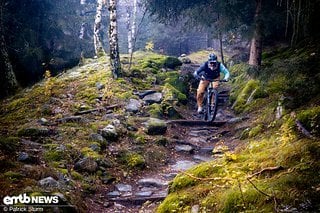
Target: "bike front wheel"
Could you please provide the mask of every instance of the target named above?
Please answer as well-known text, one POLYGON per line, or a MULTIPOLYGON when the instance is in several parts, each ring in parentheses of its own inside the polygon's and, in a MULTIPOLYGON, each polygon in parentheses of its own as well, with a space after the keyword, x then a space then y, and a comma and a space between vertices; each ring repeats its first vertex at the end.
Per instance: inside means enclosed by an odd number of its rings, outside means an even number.
POLYGON ((213 122, 215 118, 217 113, 218 99, 218 94, 217 90, 214 89, 210 91, 207 97, 207 99, 206 120, 210 122, 213 122))

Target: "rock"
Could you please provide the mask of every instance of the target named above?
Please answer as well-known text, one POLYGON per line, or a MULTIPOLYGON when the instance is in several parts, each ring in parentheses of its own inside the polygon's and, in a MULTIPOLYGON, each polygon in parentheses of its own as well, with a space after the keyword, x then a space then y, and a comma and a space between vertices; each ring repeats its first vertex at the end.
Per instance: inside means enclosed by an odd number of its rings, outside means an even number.
POLYGON ((172 169, 176 171, 180 171, 181 170, 183 171, 188 169, 195 165, 196 165, 196 163, 192 161, 184 160, 180 161, 177 161, 175 165, 172 166, 172 169))
POLYGON ((98 165, 94 159, 90 158, 84 158, 80 160, 74 165, 74 169, 81 172, 86 172, 93 173, 98 170, 98 165))
POLYGON ((55 187, 59 187, 59 182, 55 180, 55 179, 51 177, 46 177, 48 178, 45 178, 41 180, 38 182, 41 187, 53 187, 51 188, 55 187))
POLYGON ((95 133, 89 135, 89 140, 96 142, 103 143, 107 142, 106 141, 105 139, 102 135, 95 133))
POLYGON ((146 127, 146 130, 147 134, 152 135, 162 135, 166 133, 167 129, 167 124, 162 120, 154 118, 150 118, 146 123, 144 123, 146 127))
POLYGON ((158 92, 151 94, 145 96, 143 99, 147 104, 160 103, 161 103, 161 102, 163 98, 163 94, 158 92))
POLYGON ((141 105, 140 101, 139 101, 135 99, 130 99, 128 104, 125 107, 126 111, 135 113, 139 112, 140 109, 142 105, 141 105))
POLYGON ((188 145, 177 145, 176 147, 175 145, 175 150, 178 152, 184 152, 191 153, 195 150, 194 149, 192 146, 188 145))
POLYGON ((143 91, 136 94, 138 95, 140 99, 142 99, 146 96, 157 92, 153 90, 147 90, 143 91))
POLYGON ((17 160, 23 162, 24 162, 28 161, 29 157, 28 153, 24 152, 20 152, 18 155, 18 156, 17 160))
POLYGON ((107 196, 112 198, 116 197, 119 197, 121 195, 119 191, 114 191, 107 193, 107 196))
POLYGON ((212 152, 213 156, 215 154, 222 154, 228 151, 229 151, 229 147, 227 146, 221 145, 219 145, 215 147, 212 152))
POLYGON ((101 134, 106 140, 110 140, 113 141, 117 140, 119 135, 118 134, 116 129, 115 126, 111 125, 107 125, 106 127, 100 130, 99 129, 99 134, 101 134))
POLYGON ((123 184, 116 184, 115 186, 118 191, 121 192, 131 192, 132 190, 132 186, 131 185, 123 184))
POLYGON ((149 197, 154 193, 151 191, 140 191, 142 192, 137 192, 135 195, 138 197, 149 197))
POLYGON ((96 88, 99 90, 101 90, 105 88, 105 85, 100 82, 97 82, 96 84, 96 88))
POLYGON ((160 187, 168 185, 168 183, 164 182, 163 181, 159 179, 149 178, 143 178, 145 179, 140 179, 138 182, 139 185, 146 187, 156 187, 160 188, 160 187))
POLYGON ((94 151, 96 152, 100 152, 101 150, 100 146, 97 144, 92 144, 88 146, 90 147, 89 148, 94 151))
POLYGON ((42 127, 25 127, 27 128, 23 128, 19 130, 18 129, 18 134, 19 136, 34 137, 49 136, 50 134, 50 130, 48 128, 42 127))
POLYGON ((86 123, 89 121, 81 116, 68 116, 70 117, 65 117, 57 120, 58 123, 86 123))

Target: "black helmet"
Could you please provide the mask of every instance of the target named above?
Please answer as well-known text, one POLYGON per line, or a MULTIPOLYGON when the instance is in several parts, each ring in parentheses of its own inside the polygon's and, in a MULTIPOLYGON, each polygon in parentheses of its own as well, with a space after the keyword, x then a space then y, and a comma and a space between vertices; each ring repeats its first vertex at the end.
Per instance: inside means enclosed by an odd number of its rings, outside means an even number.
POLYGON ((211 62, 216 62, 217 61, 217 57, 214 53, 210 53, 208 57, 208 61, 211 62))

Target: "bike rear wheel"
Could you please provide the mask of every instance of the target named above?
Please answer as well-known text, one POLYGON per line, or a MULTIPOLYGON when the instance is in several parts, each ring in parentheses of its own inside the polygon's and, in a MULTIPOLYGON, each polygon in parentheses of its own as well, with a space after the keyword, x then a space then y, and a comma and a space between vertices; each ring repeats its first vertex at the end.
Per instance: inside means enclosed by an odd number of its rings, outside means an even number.
POLYGON ((218 94, 217 90, 213 89, 208 93, 207 99, 206 110, 206 120, 210 122, 213 122, 215 118, 217 113, 218 99, 218 94))

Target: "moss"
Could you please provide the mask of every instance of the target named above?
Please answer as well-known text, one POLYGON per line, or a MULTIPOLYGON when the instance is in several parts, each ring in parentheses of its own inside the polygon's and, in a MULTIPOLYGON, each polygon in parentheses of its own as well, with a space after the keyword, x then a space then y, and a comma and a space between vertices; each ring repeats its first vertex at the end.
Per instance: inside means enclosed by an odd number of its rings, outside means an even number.
POLYGON ((191 204, 194 198, 194 194, 189 194, 189 195, 185 193, 183 194, 175 193, 171 193, 173 194, 169 194, 163 202, 159 205, 156 212, 158 213, 175 212, 190 212, 191 210, 190 204, 191 204))
POLYGON ((256 136, 260 133, 261 133, 263 129, 263 125, 261 124, 259 124, 257 125, 250 130, 248 134, 249 138, 255 137, 256 136))
POLYGON ((75 180, 83 180, 83 176, 79 173, 75 171, 71 171, 71 177, 75 180))
POLYGON ((248 101, 250 97, 251 98, 255 97, 253 95, 257 90, 259 87, 259 82, 255 80, 249 80, 242 90, 241 91, 236 100, 234 104, 234 108, 237 113, 243 112, 250 103, 250 102, 248 101))
POLYGON ((320 108, 319 106, 308 109, 300 111, 297 115, 297 119, 302 123, 307 130, 316 136, 320 136, 320 108))
POLYGON ((181 66, 182 64, 180 60, 178 58, 174 57, 166 57, 163 63, 163 66, 166 68, 174 69, 178 66, 181 66))
POLYGON ((47 150, 44 154, 44 159, 48 162, 56 161, 60 161, 64 159, 65 157, 65 153, 63 151, 57 150, 47 150))
POLYGON ((85 147, 81 149, 81 153, 85 156, 83 157, 90 157, 96 160, 99 159, 103 158, 101 157, 102 156, 97 153, 98 152, 93 151, 90 147, 85 147))
POLYGON ((135 152, 129 152, 124 150, 119 153, 119 159, 120 163, 121 163, 130 169, 136 168, 140 168, 141 169, 145 167, 145 160, 143 156, 135 152))
POLYGON ((171 103, 177 102, 186 103, 187 99, 186 95, 180 91, 170 84, 166 83, 163 88, 164 97, 164 101, 167 101, 171 103))
POLYGON ((11 181, 15 181, 20 180, 23 176, 21 173, 12 171, 8 171, 4 173, 3 176, 9 180, 11 181))
POLYGON ((9 152, 9 153, 14 151, 17 150, 17 149, 20 145, 20 139, 16 137, 6 137, 0 136, 0 150, 4 151, 5 152, 9 152))
POLYGON ((154 104, 149 105, 147 108, 147 110, 151 116, 152 117, 158 118, 162 118, 163 117, 163 113, 162 106, 159 104, 154 103, 154 104))

